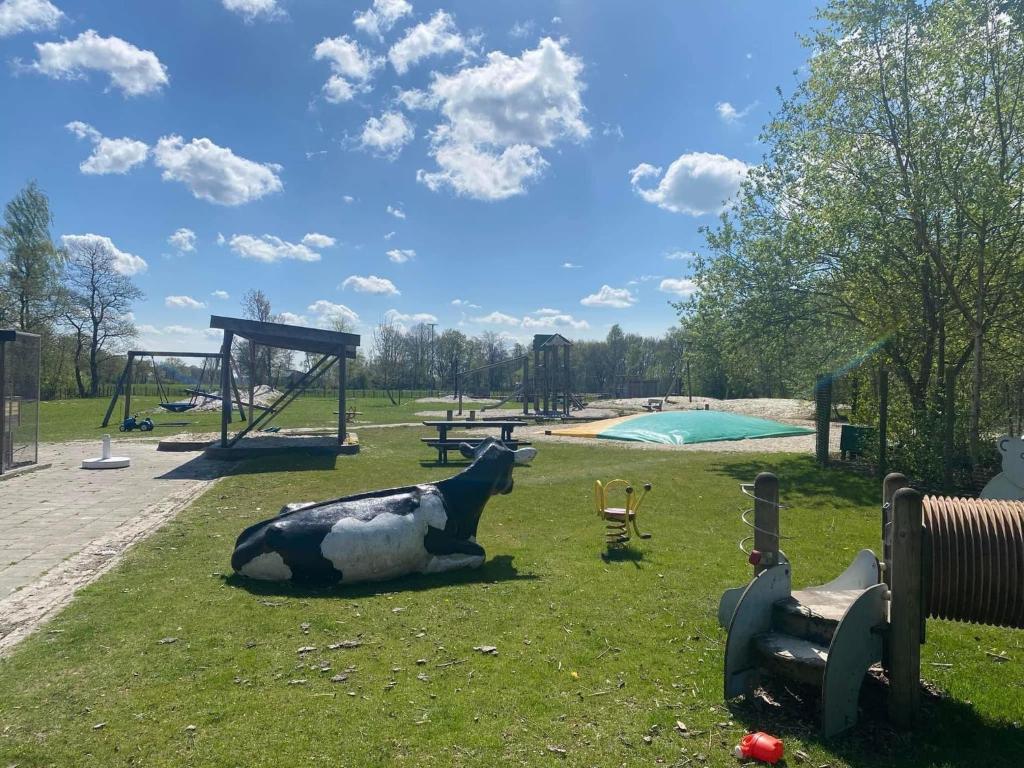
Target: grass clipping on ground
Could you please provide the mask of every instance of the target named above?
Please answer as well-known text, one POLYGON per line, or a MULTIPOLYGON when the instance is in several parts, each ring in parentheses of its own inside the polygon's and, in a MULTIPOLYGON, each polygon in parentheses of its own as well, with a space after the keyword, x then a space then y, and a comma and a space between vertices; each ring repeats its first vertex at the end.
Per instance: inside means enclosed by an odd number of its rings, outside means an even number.
POLYGON ((747 729, 765 728, 784 738, 791 765, 798 749, 812 766, 980 764, 1024 746, 1010 721, 1022 718, 1021 636, 1010 631, 930 622, 923 669, 954 698, 929 705, 917 737, 897 738, 867 719, 864 728, 827 746, 817 740, 815 721, 786 692, 731 710, 721 701, 723 633, 714 622, 722 589, 745 582, 750 571, 736 545, 747 532, 738 518, 744 500, 737 486, 765 468, 780 472, 785 509, 783 522, 797 585, 822 582, 837 575, 861 546, 874 546, 879 531, 875 481, 815 469, 810 459, 634 452, 569 445, 545 445, 532 468, 517 468, 514 493, 490 501, 478 532, 489 559, 480 571, 314 591, 230 579, 228 561, 236 535, 247 525, 274 514, 282 504, 438 478, 447 470, 421 466, 420 430, 399 428, 365 433, 361 455, 325 461, 278 460, 245 464, 76 599, 73 604, 0 665, 0 765, 115 766, 329 766, 624 765, 736 766, 730 750, 747 729), (655 485, 642 513, 644 529, 654 534, 621 560, 602 560, 603 525, 592 512, 592 481, 620 477, 655 485), (985 653, 993 648, 1011 660, 996 662, 985 653))

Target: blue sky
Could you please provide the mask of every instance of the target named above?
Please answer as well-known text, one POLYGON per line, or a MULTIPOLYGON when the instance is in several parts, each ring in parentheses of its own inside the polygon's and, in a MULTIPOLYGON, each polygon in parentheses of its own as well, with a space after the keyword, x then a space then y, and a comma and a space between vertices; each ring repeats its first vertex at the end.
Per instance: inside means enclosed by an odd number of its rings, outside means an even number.
POLYGON ((669 301, 689 293, 687 253, 701 248, 699 227, 713 222, 723 200, 763 155, 757 132, 808 56, 796 38, 813 24, 813 2, 426 2, 422 0, 178 0, 140 3, 123 0, 0 0, 0 92, 6 115, 0 123, 0 197, 6 201, 34 177, 52 198, 56 237, 104 237, 147 296, 135 309, 144 347, 211 349, 216 341, 205 331, 210 313, 236 314, 243 291, 260 287, 292 321, 324 325, 343 315, 366 335, 386 315, 408 325, 418 317, 473 333, 491 329, 520 338, 552 328, 573 337, 603 337, 612 323, 646 334, 659 334, 677 322, 669 301))

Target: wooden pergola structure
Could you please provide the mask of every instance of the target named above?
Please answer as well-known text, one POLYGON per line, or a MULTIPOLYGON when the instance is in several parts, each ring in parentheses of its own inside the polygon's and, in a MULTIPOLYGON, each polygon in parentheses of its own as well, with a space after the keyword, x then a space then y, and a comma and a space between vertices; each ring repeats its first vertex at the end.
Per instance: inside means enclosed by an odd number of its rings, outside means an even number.
MULTIPOLYGON (((337 362, 339 391, 338 410, 338 446, 346 443, 346 359, 354 359, 361 340, 360 335, 308 327, 212 315, 209 327, 224 331, 220 353, 221 361, 221 395, 222 399, 220 448, 230 448, 251 431, 264 426, 320 378, 337 362), (233 387, 231 348, 235 337, 245 339, 252 344, 321 355, 318 361, 287 387, 277 400, 255 417, 251 416, 244 428, 229 439, 228 431, 231 415, 231 391, 233 387)), ((249 402, 252 403, 253 372, 250 365, 250 383, 249 402)))

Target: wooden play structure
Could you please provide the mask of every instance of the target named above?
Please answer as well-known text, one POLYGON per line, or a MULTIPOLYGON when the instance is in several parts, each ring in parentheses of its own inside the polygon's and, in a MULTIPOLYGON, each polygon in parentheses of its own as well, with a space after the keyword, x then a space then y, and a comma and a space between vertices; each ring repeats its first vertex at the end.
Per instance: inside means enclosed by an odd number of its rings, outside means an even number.
POLYGON ((630 540, 629 528, 631 527, 636 535, 644 540, 652 537, 650 533, 641 533, 638 527, 637 516, 643 501, 652 488, 651 483, 644 483, 641 493, 636 493, 632 485, 623 479, 615 479, 603 484, 600 480, 595 481, 594 496, 598 517, 606 522, 605 543, 610 549, 625 546, 630 540), (612 492, 618 492, 620 488, 625 497, 623 507, 614 507, 609 505, 609 497, 612 492))
MULTIPOLYGON (((216 381, 223 355, 218 352, 172 352, 145 350, 132 350, 127 352, 125 365, 119 377, 109 404, 101 424, 102 428, 108 426, 119 399, 124 397, 123 425, 131 416, 133 389, 137 372, 137 360, 151 359, 153 373, 160 399, 160 407, 172 413, 180 413, 190 410, 198 404, 200 398, 209 399, 221 397, 203 390, 208 368, 212 371, 209 376, 211 388, 216 381), (172 401, 168 390, 164 385, 159 375, 159 367, 156 362, 157 357, 203 358, 203 366, 199 381, 194 388, 186 389, 189 399, 178 401, 172 401)), ((241 418, 245 418, 241 398, 232 372, 231 380, 236 401, 241 418)))
POLYGON ((0 474, 38 468, 40 378, 40 336, 12 329, 0 329, 0 474))
POLYGON ((496 404, 481 410, 495 409, 514 399, 522 402, 522 414, 546 417, 570 417, 573 410, 581 410, 586 406, 581 397, 572 392, 571 356, 572 342, 559 334, 538 334, 533 337, 531 351, 520 356, 466 370, 456 370, 454 377, 454 391, 459 404, 458 413, 462 416, 466 382, 470 377, 506 365, 521 365, 521 381, 512 393, 496 404), (531 356, 533 361, 531 378, 531 356))
POLYGON ((881 527, 883 559, 863 549, 841 575, 827 584, 793 591, 790 563, 780 548, 778 479, 765 472, 743 491, 754 498, 753 520, 744 512, 744 520, 753 530, 750 559, 755 575, 748 585, 725 591, 719 605, 718 621, 728 629, 724 668, 724 693, 726 700, 751 693, 761 675, 772 674, 817 687, 821 690, 822 734, 828 738, 856 725, 860 688, 869 669, 879 664, 889 681, 888 717, 896 727, 912 728, 919 713, 920 651, 927 617, 1024 629, 1024 502, 921 496, 901 474, 889 474, 883 482, 881 527))

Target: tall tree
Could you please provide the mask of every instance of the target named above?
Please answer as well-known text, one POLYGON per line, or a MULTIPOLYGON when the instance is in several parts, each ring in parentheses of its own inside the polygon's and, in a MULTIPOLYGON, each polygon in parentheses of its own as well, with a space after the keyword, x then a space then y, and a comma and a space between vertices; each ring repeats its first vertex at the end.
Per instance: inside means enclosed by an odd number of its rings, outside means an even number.
POLYGON ((0 235, 0 246, 6 257, 0 265, 0 326, 13 324, 20 330, 38 333, 48 330, 61 313, 62 292, 59 283, 63 261, 63 252, 55 247, 50 235, 52 220, 48 197, 33 180, 6 205, 0 235))
POLYGON ((130 316, 132 302, 143 298, 143 293, 129 277, 118 272, 115 257, 106 241, 98 238, 92 239, 79 238, 69 246, 65 282, 68 297, 64 316, 76 339, 74 360, 76 381, 80 396, 97 396, 101 379, 100 368, 104 356, 115 350, 138 333, 130 316), (86 389, 82 374, 83 357, 88 361, 89 385, 86 389))

